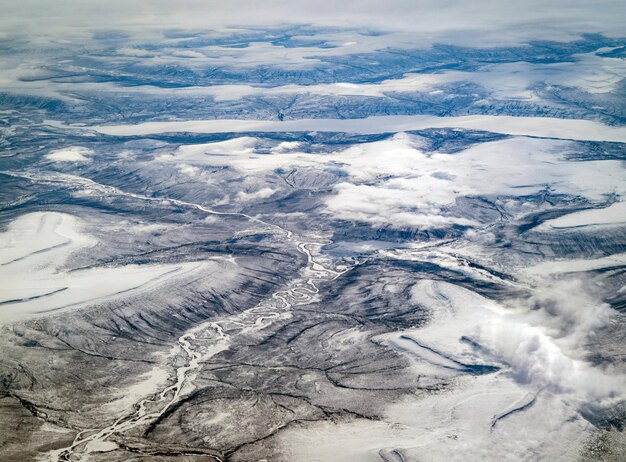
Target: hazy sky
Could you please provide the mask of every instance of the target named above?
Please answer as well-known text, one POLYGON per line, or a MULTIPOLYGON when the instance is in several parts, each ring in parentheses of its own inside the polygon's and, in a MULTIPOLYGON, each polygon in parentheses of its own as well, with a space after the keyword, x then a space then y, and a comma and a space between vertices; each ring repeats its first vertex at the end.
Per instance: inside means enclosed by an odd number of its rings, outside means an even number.
POLYGON ((17 1, 1 0, 0 31, 4 34, 20 32, 69 35, 94 28, 145 31, 152 28, 181 28, 206 29, 242 25, 271 25, 291 23, 309 23, 314 25, 371 28, 412 33, 417 42, 443 41, 493 45, 503 42, 514 42, 537 38, 565 39, 582 32, 598 32, 615 36, 626 35, 626 2, 622 0, 577 1, 573 0, 501 0, 497 1, 419 0, 354 1, 320 0, 310 1, 190 0, 174 1, 170 0, 132 1, 127 0, 59 1, 27 0, 17 1))

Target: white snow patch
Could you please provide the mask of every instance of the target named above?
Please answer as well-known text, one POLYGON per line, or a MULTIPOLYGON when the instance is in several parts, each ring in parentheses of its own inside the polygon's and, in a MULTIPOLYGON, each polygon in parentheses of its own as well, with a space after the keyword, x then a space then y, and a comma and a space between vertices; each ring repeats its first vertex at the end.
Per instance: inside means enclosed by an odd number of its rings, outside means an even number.
POLYGON ((77 218, 68 214, 53 212, 38 212, 23 215, 14 220, 0 238, 0 324, 24 320, 81 306, 99 300, 153 288, 173 277, 181 277, 191 272, 218 266, 214 262, 186 263, 174 265, 131 265, 113 268, 93 268, 68 272, 64 266, 71 253, 97 244, 94 238, 81 232, 81 224, 77 218))
POLYGON ((626 264, 626 253, 620 253, 594 259, 570 259, 547 261, 542 262, 524 269, 523 272, 532 277, 540 277, 555 274, 562 274, 592 271, 598 269, 621 266, 626 264))
MULTIPOLYGON (((626 142, 626 128, 609 126, 594 121, 575 119, 562 119, 546 117, 527 117, 480 115, 449 117, 441 117, 422 115, 410 116, 376 116, 360 119, 304 119, 284 121, 242 120, 231 119, 148 122, 132 125, 106 125, 83 127, 105 134, 117 136, 143 135, 172 132, 213 133, 248 132, 254 131, 267 132, 298 131, 343 132, 367 134, 416 130, 431 128, 458 128, 491 131, 495 133, 578 140, 626 142)), ((67 129, 72 127, 56 121, 49 120, 45 122, 54 127, 67 129)))
POLYGON ((111 413, 120 413, 126 411, 142 399, 153 394, 162 389, 168 378, 168 373, 160 367, 156 366, 154 368, 139 377, 139 381, 131 386, 118 389, 118 392, 113 394, 120 397, 104 405, 111 413))
POLYGON ((549 220, 543 223, 537 228, 538 230, 561 229, 588 227, 605 227, 609 226, 622 225, 626 223, 626 202, 616 202, 607 207, 595 209, 586 210, 569 214, 555 219, 549 220))

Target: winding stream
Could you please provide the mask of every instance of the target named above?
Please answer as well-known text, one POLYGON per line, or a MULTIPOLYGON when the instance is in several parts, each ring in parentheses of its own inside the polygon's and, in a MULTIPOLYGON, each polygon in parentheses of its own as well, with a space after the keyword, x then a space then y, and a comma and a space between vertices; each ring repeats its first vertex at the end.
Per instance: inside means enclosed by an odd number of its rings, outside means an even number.
MULTIPOLYGON (((272 321, 284 315, 291 307, 311 303, 319 292, 318 283, 326 281, 332 281, 352 268, 344 266, 331 269, 314 260, 312 248, 325 246, 327 243, 301 241, 294 237, 294 233, 275 224, 266 222, 258 218, 244 213, 234 212, 219 212, 194 203, 174 199, 158 198, 129 193, 79 177, 71 177, 70 181, 86 186, 95 187, 108 194, 114 194, 149 201, 166 201, 179 206, 195 208, 209 214, 218 215, 238 216, 274 229, 284 234, 286 239, 295 246, 298 251, 306 256, 307 264, 300 272, 300 276, 291 282, 288 288, 273 293, 264 301, 252 308, 221 320, 202 323, 183 334, 178 340, 177 347, 185 356, 185 364, 176 369, 176 382, 157 393, 136 403, 133 412, 118 418, 113 424, 101 429, 87 429, 78 433, 70 446, 49 452, 45 460, 52 462, 78 462, 91 452, 103 452, 115 450, 118 444, 107 440, 113 435, 127 432, 132 429, 146 425, 162 416, 187 392, 193 388, 193 373, 200 367, 201 361, 205 361, 228 347, 231 341, 228 326, 235 326, 234 335, 241 335, 251 331, 267 327, 272 321), (200 337, 203 341, 210 340, 209 346, 203 346, 198 341, 200 337)), ((66 182, 66 178, 52 179, 48 177, 43 181, 66 182)))

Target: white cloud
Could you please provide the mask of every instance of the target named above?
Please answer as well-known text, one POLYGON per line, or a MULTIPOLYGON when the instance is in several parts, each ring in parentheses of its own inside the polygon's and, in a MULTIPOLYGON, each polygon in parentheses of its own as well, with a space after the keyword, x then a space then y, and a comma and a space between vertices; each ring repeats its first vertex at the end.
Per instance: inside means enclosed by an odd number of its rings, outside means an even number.
POLYGON ((136 57, 148 57, 153 56, 153 53, 146 50, 141 49, 137 48, 133 48, 125 47, 127 48, 122 48, 117 50, 116 54, 123 56, 136 57))
POLYGON ((626 395, 626 376, 615 374, 585 361, 587 342, 609 323, 615 312, 607 305, 594 299, 583 282, 575 279, 555 281, 545 278, 535 280, 534 296, 507 308, 467 290, 447 283, 427 281, 416 284, 412 292, 415 303, 433 310, 434 320, 424 328, 411 331, 407 334, 434 348, 470 362, 476 362, 476 354, 482 364, 504 363, 517 383, 536 391, 548 387, 550 392, 567 394, 576 406, 613 403, 626 395), (435 294, 444 294, 451 310, 440 311, 441 301, 435 294), (481 347, 478 351, 461 342, 461 338, 469 338, 481 347))
POLYGON ((568 146, 568 142, 522 138, 515 138, 480 144, 453 155, 438 153, 426 154, 416 147, 414 138, 401 134, 392 139, 353 147, 328 158, 343 164, 342 168, 349 173, 351 181, 335 185, 335 195, 326 200, 327 209, 338 218, 366 222, 376 225, 435 227, 453 223, 470 226, 476 223, 453 214, 456 199, 465 196, 522 196, 536 193, 548 187, 556 193, 587 197, 591 200, 602 200, 609 194, 626 192, 621 176, 620 161, 585 162, 567 162, 561 155, 568 146))
POLYGON ((397 181, 387 182, 377 186, 363 185, 356 185, 349 183, 341 183, 335 186, 335 195, 330 197, 326 202, 326 209, 338 218, 354 221, 366 222, 376 226, 407 227, 405 226, 432 228, 455 224, 471 226, 477 224, 465 218, 452 216, 445 213, 437 203, 424 196, 424 191, 430 191, 427 185, 419 185, 420 179, 413 179, 414 185, 398 185, 397 181))
POLYGON ((249 193, 242 191, 238 192, 236 196, 238 200, 243 201, 249 201, 261 199, 265 199, 271 197, 277 190, 267 187, 266 187, 257 191, 249 193))
POLYGON ((50 160, 56 162, 87 162, 91 160, 86 156, 92 155, 93 151, 85 147, 75 146, 52 151, 44 157, 50 160))
MULTIPOLYGON (((565 160, 563 153, 570 149, 570 142, 565 141, 518 137, 479 144, 454 154, 430 153, 421 150, 424 140, 416 136, 400 133, 389 139, 356 145, 346 149, 330 153, 309 153, 298 151, 295 144, 280 144, 268 154, 256 153, 256 145, 261 141, 251 137, 243 137, 215 143, 181 146, 174 153, 158 157, 162 161, 183 161, 187 164, 228 166, 246 174, 262 175, 279 168, 339 168, 348 174, 345 180, 335 185, 334 192, 326 201, 327 211, 340 219, 370 223, 375 226, 439 227, 451 224, 471 226, 476 224, 454 210, 457 198, 468 196, 486 196, 515 197, 534 194, 549 187, 554 193, 585 197, 592 201, 605 201, 610 194, 626 194, 620 161, 589 161, 584 163, 565 160)), ((501 206, 515 211, 520 201, 513 199, 511 203, 501 206)), ((249 198, 249 194, 243 192, 239 199, 249 198)))
POLYGON ((286 141, 284 141, 275 146, 276 147, 271 148, 271 153, 275 154, 276 153, 283 153, 287 152, 294 151, 300 147, 301 143, 297 141, 290 142, 286 141))
POLYGON ((196 176, 200 173, 200 169, 191 165, 180 163, 182 164, 177 164, 176 167, 180 173, 190 176, 196 176))
MULTIPOLYGON (((613 0, 574 2, 563 0, 546 1, 532 0, 522 3, 512 0, 502 0, 496 3, 484 0, 474 2, 421 0, 417 2, 406 0, 392 0, 381 2, 371 0, 338 2, 327 0, 312 2, 301 0, 286 2, 271 0, 260 3, 250 0, 234 0, 226 3, 215 0, 187 0, 174 4, 168 0, 155 0, 147 2, 123 2, 119 0, 98 0, 87 3, 74 0, 66 0, 55 3, 54 8, 42 0, 27 0, 14 3, 6 8, 1 23, 4 31, 24 30, 63 35, 66 39, 88 30, 101 28, 144 32, 164 28, 207 29, 251 25, 257 26, 295 23, 366 29, 373 28, 405 33, 395 39, 416 45, 425 45, 444 41, 462 44, 499 45, 533 39, 566 39, 583 32, 604 32, 624 36, 624 24, 622 19, 626 13, 624 2, 613 0)), ((342 38, 340 43, 360 41, 356 38, 342 38)))
POLYGON ((522 460, 530 458, 538 460, 575 460, 589 437, 596 428, 580 416, 580 411, 602 412, 626 397, 626 376, 585 361, 585 346, 597 331, 607 325, 614 311, 587 295, 585 285, 580 282, 545 283, 535 287, 536 295, 531 300, 506 308, 471 291, 446 282, 421 280, 411 288, 412 305, 433 314, 428 324, 420 328, 380 335, 372 339, 390 346, 408 359, 415 386, 448 386, 435 392, 422 393, 388 404, 379 421, 358 420, 335 423, 314 423, 282 432, 280 437, 281 449, 294 460, 305 459, 312 453, 324 460, 380 460, 380 454, 388 454, 395 450, 406 460, 522 460), (498 365, 501 371, 472 377, 459 363, 471 365, 498 365))

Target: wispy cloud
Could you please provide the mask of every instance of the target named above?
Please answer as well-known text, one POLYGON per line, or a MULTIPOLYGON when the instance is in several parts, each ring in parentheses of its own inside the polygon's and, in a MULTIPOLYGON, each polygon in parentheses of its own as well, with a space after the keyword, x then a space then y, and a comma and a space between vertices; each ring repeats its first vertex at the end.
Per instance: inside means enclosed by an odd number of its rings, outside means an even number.
POLYGON ((0 27, 10 32, 26 27, 31 32, 54 32, 67 33, 69 27, 75 31, 95 29, 141 30, 167 28, 205 29, 252 25, 259 26, 295 23, 342 27, 363 27, 411 34, 414 45, 419 42, 423 44, 441 41, 469 44, 500 44, 535 39, 559 39, 586 32, 599 32, 611 34, 624 34, 624 20, 626 6, 624 2, 611 0, 576 2, 561 0, 548 2, 537 0, 518 2, 513 0, 468 2, 428 0, 354 1, 338 2, 327 0, 312 2, 301 0, 286 2, 272 0, 260 3, 252 0, 214 1, 186 0, 179 2, 164 0, 129 2, 115 0, 84 2, 64 0, 53 4, 39 0, 31 0, 5 5, 0 27))

